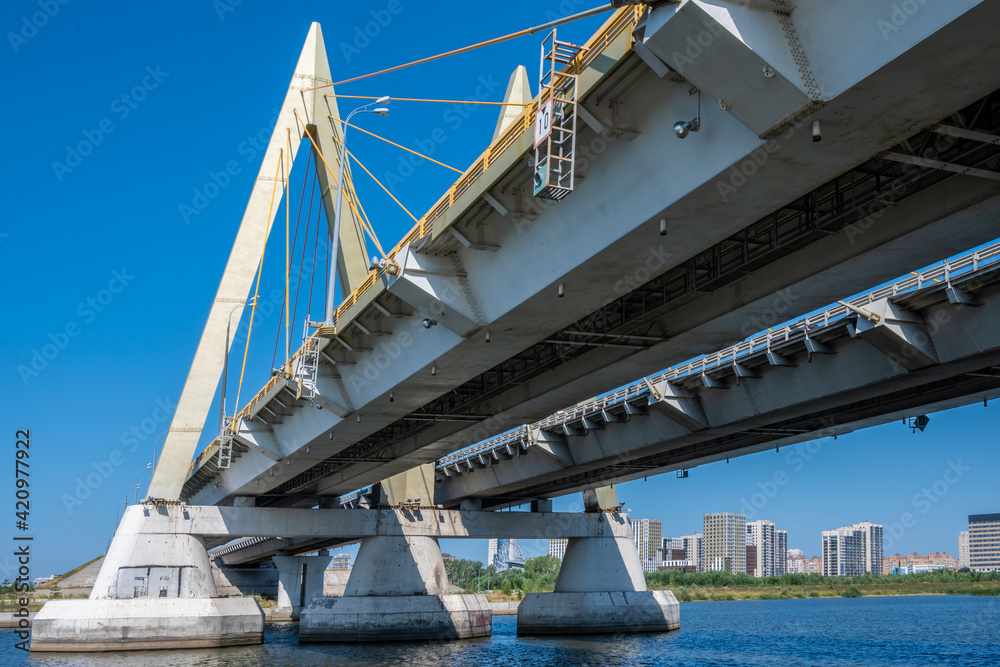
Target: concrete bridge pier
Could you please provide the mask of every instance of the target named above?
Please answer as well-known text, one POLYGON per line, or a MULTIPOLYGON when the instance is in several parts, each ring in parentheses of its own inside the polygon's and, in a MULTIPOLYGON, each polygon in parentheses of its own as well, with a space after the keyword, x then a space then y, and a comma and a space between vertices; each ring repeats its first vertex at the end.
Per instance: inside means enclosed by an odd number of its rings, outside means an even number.
POLYGON ((271 558, 278 570, 277 603, 270 620, 297 620, 303 608, 314 598, 323 596, 324 577, 325 571, 332 559, 328 551, 324 550, 316 556, 298 556, 276 555, 271 558))
MULTIPOLYGON (((437 537, 412 535, 378 535, 363 538, 343 596, 335 598, 316 597, 299 615, 299 642, 329 642, 460 639, 491 636, 492 613, 485 596, 448 594, 448 581, 437 537)), ((432 463, 395 476, 381 483, 379 505, 406 508, 415 513, 433 505, 434 476, 432 463)))
POLYGON ((88 600, 53 600, 46 603, 34 619, 30 650, 72 652, 215 647, 263 643, 263 612, 252 598, 219 598, 205 546, 199 538, 169 530, 162 533, 144 531, 143 527, 154 513, 169 523, 185 519, 186 508, 180 505, 134 505, 126 510, 88 600))
MULTIPOLYGON (((602 536, 569 538, 563 561, 553 593, 532 593, 525 595, 517 610, 517 635, 531 635, 660 632, 679 628, 679 603, 670 591, 648 591, 633 537, 607 535, 602 536)), ((583 492, 587 511, 603 511, 609 522, 625 522, 625 518, 615 512, 619 506, 612 486, 583 492)))

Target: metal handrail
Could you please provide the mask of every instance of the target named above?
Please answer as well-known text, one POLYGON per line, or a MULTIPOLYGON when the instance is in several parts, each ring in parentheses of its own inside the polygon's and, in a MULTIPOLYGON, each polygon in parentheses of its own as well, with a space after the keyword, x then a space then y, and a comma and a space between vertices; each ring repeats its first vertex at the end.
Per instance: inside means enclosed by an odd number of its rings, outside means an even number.
MULTIPOLYGON (((540 420, 455 452, 438 460, 435 465, 436 471, 454 465, 499 446, 521 441, 528 437, 529 431, 552 428, 617 405, 646 396, 650 393, 650 385, 665 381, 672 381, 729 367, 750 356, 771 350, 772 345, 801 340, 842 324, 854 311, 839 302, 823 310, 791 322, 776 330, 770 329, 719 351, 699 357, 598 397, 592 401, 554 414, 540 420)), ((951 260, 947 259, 919 273, 914 273, 845 302, 856 307, 862 307, 878 300, 901 296, 934 285, 949 285, 952 280, 1000 262, 1000 242, 951 260)))
MULTIPOLYGON (((386 256, 393 260, 405 246, 431 233, 433 222, 444 215, 457 198, 471 187, 506 150, 515 144, 517 139, 531 128, 538 105, 537 96, 524 110, 521 115, 497 140, 486 149, 422 218, 386 256)), ((594 60, 629 26, 636 27, 643 11, 642 6, 629 6, 618 9, 607 23, 590 39, 570 66, 582 71, 594 60)), ((370 289, 386 274, 385 268, 379 267, 371 271, 366 279, 345 298, 335 312, 333 320, 337 322, 370 289)), ((257 404, 283 377, 279 374, 273 377, 248 403, 233 421, 235 429, 240 418, 246 418, 257 404)), ((208 450, 207 448, 189 467, 189 473, 197 467, 208 450)), ((292 361, 300 354, 300 350, 293 355, 292 361)))

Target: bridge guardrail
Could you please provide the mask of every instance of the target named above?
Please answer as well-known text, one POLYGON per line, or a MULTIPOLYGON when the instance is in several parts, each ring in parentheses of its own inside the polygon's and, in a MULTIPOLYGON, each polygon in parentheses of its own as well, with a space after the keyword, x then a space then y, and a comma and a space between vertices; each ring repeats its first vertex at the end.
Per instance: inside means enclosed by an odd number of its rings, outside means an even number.
MULTIPOLYGON (((546 430, 650 394, 649 385, 665 381, 674 381, 693 375, 698 375, 728 367, 752 355, 769 351, 773 345, 805 339, 842 324, 855 311, 839 303, 789 323, 775 330, 770 329, 717 352, 699 357, 598 397, 592 401, 556 413, 529 425, 524 425, 500 435, 458 451, 438 460, 434 469, 440 470, 494 449, 526 438, 529 432, 538 429, 546 430)), ((918 273, 912 271, 910 275, 844 302, 860 308, 876 301, 918 291, 932 285, 948 285, 953 280, 1000 262, 1000 242, 950 260, 945 260, 918 273)))
MULTIPOLYGON (((519 137, 532 129, 538 105, 537 95, 517 119, 497 140, 489 146, 421 219, 387 254, 389 259, 394 259, 404 247, 431 233, 434 222, 446 213, 457 198, 470 188, 505 151, 515 144, 519 137)), ((635 29, 645 9, 641 5, 621 7, 586 44, 571 66, 578 72, 585 70, 627 27, 635 29)), ((335 323, 370 289, 386 274, 386 268, 380 267, 370 271, 366 279, 345 298, 335 312, 334 319, 335 323)), ((283 377, 279 374, 271 379, 233 419, 234 428, 238 427, 239 420, 246 418, 256 405, 283 377)), ((188 477, 210 457, 209 446, 189 466, 188 477)), ((293 362, 299 354, 300 349, 292 357, 293 362)))

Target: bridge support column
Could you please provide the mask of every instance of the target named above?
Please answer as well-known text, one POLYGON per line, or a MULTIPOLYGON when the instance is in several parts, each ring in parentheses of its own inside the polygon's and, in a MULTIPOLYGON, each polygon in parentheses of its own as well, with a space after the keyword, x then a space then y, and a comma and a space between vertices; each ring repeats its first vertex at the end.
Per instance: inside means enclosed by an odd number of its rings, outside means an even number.
POLYGON ((279 572, 277 602, 271 620, 294 620, 299 618, 302 610, 313 598, 322 597, 325 571, 333 558, 327 553, 316 556, 277 556, 271 557, 279 572))
MULTIPOLYGON (((553 593, 531 593, 524 596, 517 610, 517 635, 582 634, 632 632, 658 632, 677 629, 679 625, 679 604, 673 594, 667 591, 648 591, 633 537, 596 536, 569 539, 563 561, 553 593)), ((617 503, 613 489, 606 487, 584 495, 588 510, 599 499, 600 510, 617 510, 617 503)), ((624 522, 626 518, 616 513, 606 513, 607 521, 624 522)))
MULTIPOLYGON (((491 636, 492 612, 484 595, 449 594, 447 576, 437 538, 424 536, 377 536, 363 538, 343 596, 338 598, 314 598, 300 615, 299 642, 391 641, 395 640, 460 639, 491 636)), ((426 465, 383 481, 379 501, 383 505, 399 505, 418 501, 427 506, 433 503, 433 466, 426 465)), ((409 511, 419 513, 421 509, 413 506, 409 511)))
POLYGON ((151 507, 136 504, 126 510, 88 600, 54 600, 46 603, 33 621, 31 651, 101 651, 215 647, 263 643, 263 612, 252 598, 219 598, 204 543, 192 535, 142 533, 141 527, 151 513, 180 518, 186 509, 179 505, 151 507))

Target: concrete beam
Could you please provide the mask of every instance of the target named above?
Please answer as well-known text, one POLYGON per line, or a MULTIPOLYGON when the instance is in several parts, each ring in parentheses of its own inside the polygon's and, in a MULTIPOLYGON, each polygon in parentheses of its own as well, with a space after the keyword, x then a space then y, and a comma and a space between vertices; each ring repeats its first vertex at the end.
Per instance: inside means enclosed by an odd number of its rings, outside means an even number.
POLYGON ((350 397, 344 396, 340 387, 335 379, 330 377, 318 376, 316 379, 316 393, 313 399, 315 403, 330 411, 338 417, 343 418, 349 415, 352 411, 346 406, 350 405, 350 397))
POLYGON ((691 431, 698 431, 709 427, 709 422, 701 403, 700 398, 680 386, 664 381, 655 384, 647 381, 653 399, 650 403, 650 408, 671 419, 691 431))
POLYGON ((863 309, 872 315, 868 317, 859 317, 857 324, 857 335, 907 370, 912 371, 938 363, 939 359, 932 340, 920 316, 886 299, 882 299, 867 306, 863 309))
POLYGON ((433 464, 424 464, 405 472, 395 475, 381 482, 379 494, 379 504, 385 506, 399 506, 405 503, 409 504, 413 503, 423 506, 432 506, 434 502, 434 490, 435 480, 433 464))
POLYGON ((241 444, 248 447, 253 451, 258 451, 273 461, 277 462, 287 455, 277 439, 271 427, 241 419, 239 427, 234 435, 234 439, 241 444))
POLYGON ((144 535, 216 537, 229 536, 237 537, 272 536, 311 538, 345 538, 356 539, 372 536, 421 536, 442 538, 481 538, 504 537, 528 539, 542 534, 554 537, 625 536, 616 515, 600 514, 462 511, 430 509, 308 509, 258 508, 172 505, 155 507, 142 506, 145 519, 131 526, 135 533, 144 535))
POLYGON ((531 450, 535 450, 553 460, 559 465, 563 467, 567 467, 575 464, 575 459, 567 444, 566 436, 539 429, 532 430, 531 438, 532 444, 531 450))
POLYGON ((414 308, 460 336, 465 337, 479 328, 472 306, 466 299, 466 293, 460 281, 464 276, 441 258, 425 255, 418 255, 408 248, 396 257, 402 257, 400 273, 391 277, 386 289, 414 308))

